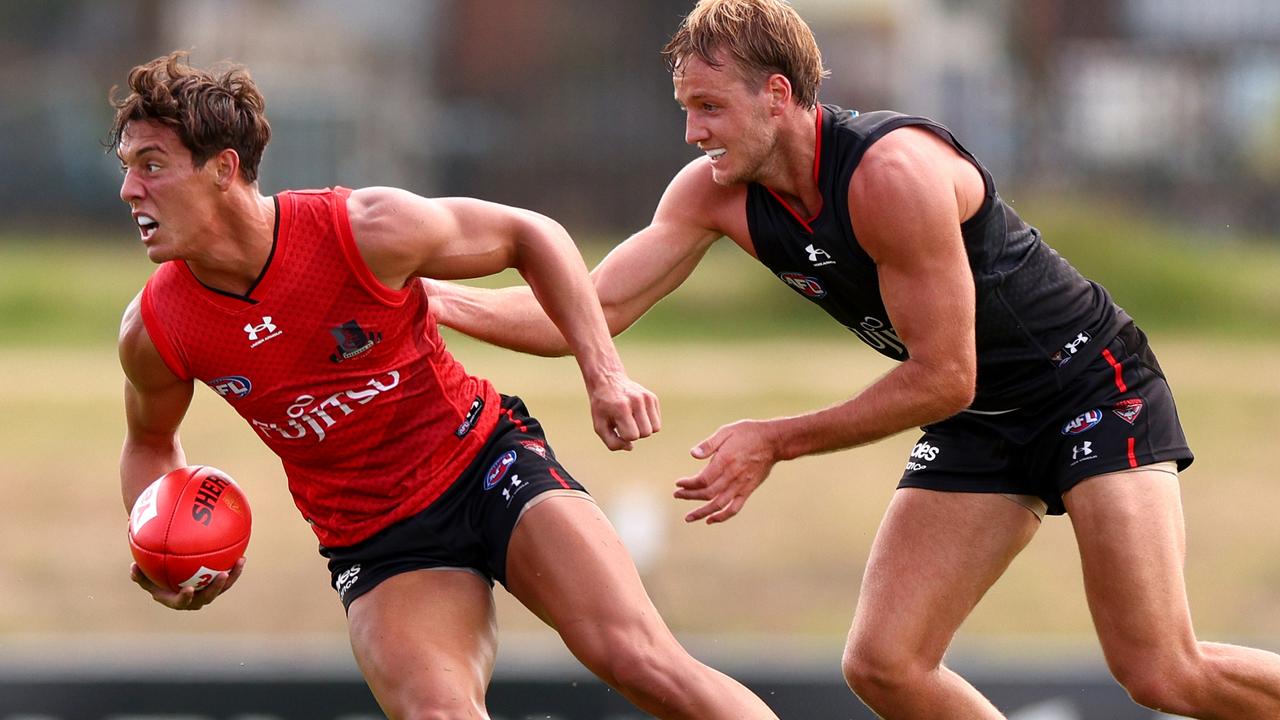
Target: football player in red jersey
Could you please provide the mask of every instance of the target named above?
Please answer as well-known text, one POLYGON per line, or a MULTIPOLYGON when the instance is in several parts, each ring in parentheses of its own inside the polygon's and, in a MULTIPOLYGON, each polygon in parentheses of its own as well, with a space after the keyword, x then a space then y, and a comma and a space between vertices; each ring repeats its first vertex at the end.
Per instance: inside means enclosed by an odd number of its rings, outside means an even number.
MULTIPOLYGON (((198 380, 222 395, 282 459, 295 501, 316 532, 347 616, 354 655, 379 703, 392 718, 481 718, 497 646, 492 587, 495 579, 559 633, 569 648, 587 667, 647 713, 669 718, 772 718, 772 712, 742 685, 691 658, 661 620, 624 548, 605 516, 560 463, 520 399, 498 394, 486 380, 469 375, 443 348, 420 277, 451 279, 482 276, 514 266, 525 276, 573 349, 587 387, 595 430, 611 449, 625 449, 660 428, 656 397, 630 379, 617 355, 581 257, 561 226, 536 213, 466 198, 430 199, 387 187, 260 194, 256 169, 270 134, 262 97, 243 66, 215 73, 192 68, 178 52, 133 68, 125 97, 118 99, 110 138, 125 173, 119 195, 130 208, 149 258, 160 266, 124 314, 118 347, 125 376, 126 433, 120 471, 126 508, 152 479, 187 462, 178 433, 198 380)), ((234 585, 244 561, 203 590, 174 592, 154 585, 134 566, 131 577, 157 601, 175 609, 198 610, 234 585)))

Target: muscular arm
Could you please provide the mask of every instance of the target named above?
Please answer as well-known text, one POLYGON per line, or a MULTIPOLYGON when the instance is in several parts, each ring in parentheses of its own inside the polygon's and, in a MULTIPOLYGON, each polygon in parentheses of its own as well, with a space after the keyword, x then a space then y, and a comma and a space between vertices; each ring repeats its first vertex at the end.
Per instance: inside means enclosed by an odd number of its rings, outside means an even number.
MULTIPOLYGON (((590 274, 611 335, 616 335, 634 324, 646 311, 685 281, 713 243, 723 234, 708 209, 725 204, 724 191, 710 183, 708 172, 694 161, 673 179, 660 201, 651 223, 612 250, 590 274)), ((477 338, 506 348, 542 355, 564 355, 568 349, 564 338, 536 301, 529 287, 511 287, 495 291, 445 283, 431 284, 435 311, 441 323, 477 338)))
POLYGON ((468 198, 428 199, 390 188, 372 188, 354 192, 348 204, 353 231, 362 255, 375 275, 389 287, 400 287, 421 277, 447 280, 489 275, 511 267, 517 269, 529 284, 532 293, 524 313, 531 315, 537 306, 577 359, 590 396, 596 432, 611 449, 629 449, 632 441, 658 430, 657 398, 628 379, 614 346, 594 289, 577 248, 560 224, 536 213, 468 198))
MULTIPOLYGON (((120 362, 126 378, 124 390, 126 433, 120 460, 120 475, 122 498, 127 512, 150 483, 168 471, 187 464, 179 437, 179 427, 192 399, 194 383, 177 378, 165 364, 147 333, 140 314, 140 297, 135 297, 126 310, 122 321, 118 347, 120 362)), ((220 574, 204 589, 197 591, 190 587, 174 592, 155 584, 143 574, 135 563, 131 568, 131 579, 158 602, 173 609, 196 610, 209 603, 232 586, 241 574, 245 562, 241 558, 230 572, 220 574)))
POLYGON ((881 293, 892 325, 909 350, 910 358, 849 400, 815 412, 763 421, 746 420, 723 427, 692 450, 695 457, 711 459, 700 473, 677 482, 676 497, 707 501, 685 517, 689 521, 720 522, 734 516, 778 461, 859 446, 951 416, 971 404, 976 386, 975 289, 959 225, 980 205, 983 193, 981 175, 951 148, 924 130, 908 128, 891 133, 871 147, 854 173, 849 190, 850 217, 860 242, 877 264, 881 293))
POLYGON ((971 404, 976 385, 975 308, 974 283, 960 229, 960 220, 967 212, 959 203, 969 204, 964 193, 957 194, 956 172, 972 171, 981 189, 981 177, 947 145, 923 129, 908 129, 888 135, 870 149, 854 176, 850 189, 850 210, 857 238, 877 264, 881 295, 893 327, 909 349, 909 358, 850 400, 813 414, 777 420, 780 460, 857 446, 954 415, 971 404))
POLYGON ((146 331, 140 313, 140 298, 135 298, 127 308, 122 323, 118 348, 120 361, 125 375, 124 391, 126 434, 120 461, 121 490, 126 512, 130 509, 138 496, 150 483, 168 471, 187 464, 179 438, 179 426, 189 406, 193 393, 193 382, 178 379, 164 363, 146 331))

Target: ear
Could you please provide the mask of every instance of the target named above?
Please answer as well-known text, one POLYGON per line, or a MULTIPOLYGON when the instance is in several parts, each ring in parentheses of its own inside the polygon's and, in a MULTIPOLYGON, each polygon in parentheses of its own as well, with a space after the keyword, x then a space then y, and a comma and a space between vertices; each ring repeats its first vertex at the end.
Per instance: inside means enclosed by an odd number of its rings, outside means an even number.
POLYGON ((769 107, 771 114, 778 115, 785 111, 792 104, 792 86, 788 78, 779 73, 773 73, 766 79, 765 90, 769 97, 769 107))
POLYGON ((228 190, 239 175, 240 158, 234 149, 227 148, 218 152, 209 162, 212 164, 215 176, 215 181, 219 188, 224 191, 228 190))

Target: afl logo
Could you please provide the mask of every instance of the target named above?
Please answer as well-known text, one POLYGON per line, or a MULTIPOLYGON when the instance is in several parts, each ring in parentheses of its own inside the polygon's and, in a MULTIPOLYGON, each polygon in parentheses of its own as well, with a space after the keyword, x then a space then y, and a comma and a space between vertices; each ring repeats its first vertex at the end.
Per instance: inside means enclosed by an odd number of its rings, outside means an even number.
POLYGON ((488 470, 485 475, 484 484, 484 489, 489 490, 496 486, 505 476, 510 468, 516 460, 516 452, 513 450, 509 450, 495 461, 488 470))
POLYGON ((1077 435, 1085 432, 1096 426, 1101 420, 1103 416, 1102 412, 1097 409, 1093 409, 1078 416, 1064 425, 1061 431, 1063 435, 1077 435))
POLYGON ((819 299, 824 297, 827 293, 819 281, 815 278, 796 272, 786 272, 784 273, 779 273, 779 277, 782 281, 810 299, 819 299))
POLYGON ((242 398, 248 395, 251 391, 252 385, 249 379, 243 376, 224 376, 208 381, 207 384, 216 392, 221 396, 226 397, 242 398))

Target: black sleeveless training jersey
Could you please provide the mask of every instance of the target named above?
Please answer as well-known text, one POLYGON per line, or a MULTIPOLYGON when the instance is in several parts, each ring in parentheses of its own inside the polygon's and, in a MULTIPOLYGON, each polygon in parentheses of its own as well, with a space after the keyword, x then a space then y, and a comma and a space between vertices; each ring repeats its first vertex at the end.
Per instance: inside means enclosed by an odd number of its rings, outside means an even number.
POLYGON ((907 359, 907 349, 892 327, 880 295, 877 267, 855 238, 849 213, 848 192, 851 176, 868 147, 892 130, 909 125, 928 128, 953 146, 979 169, 987 189, 984 203, 975 215, 960 226, 976 286, 977 392, 971 411, 999 411, 1025 406, 1058 390, 1087 363, 1072 361, 1081 351, 1105 346, 1130 319, 1111 299, 1105 288, 1085 278, 1041 239, 1039 231, 1025 223, 997 194, 991 174, 942 126, 928 119, 884 111, 862 113, 824 104, 818 108, 818 139, 815 172, 824 204, 814 218, 802 218, 770 189, 756 183, 747 187, 746 209, 751 242, 760 261, 785 283, 817 305, 879 352, 898 361, 907 359))

